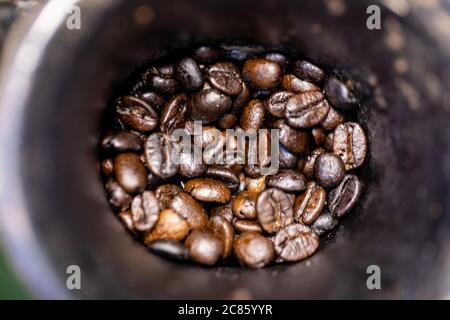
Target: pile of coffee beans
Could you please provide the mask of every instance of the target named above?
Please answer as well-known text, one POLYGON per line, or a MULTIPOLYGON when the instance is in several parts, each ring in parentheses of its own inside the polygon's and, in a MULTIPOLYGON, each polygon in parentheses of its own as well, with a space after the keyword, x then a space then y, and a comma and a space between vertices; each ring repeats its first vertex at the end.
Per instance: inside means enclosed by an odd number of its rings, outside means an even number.
POLYGON ((201 46, 143 67, 109 109, 100 138, 100 167, 108 199, 115 213, 131 234, 153 252, 177 261, 192 261, 209 266, 237 261, 244 267, 260 268, 273 263, 300 261, 313 255, 318 248, 321 237, 336 227, 339 221, 355 207, 362 193, 363 185, 359 174, 367 153, 367 133, 356 120, 361 103, 358 91, 351 80, 343 78, 336 70, 279 52, 251 50, 247 47, 226 46, 222 47, 201 46), (245 133, 259 131, 257 151, 268 155, 271 151, 275 132, 278 138, 276 159, 279 169, 268 174, 263 170, 268 164, 266 158, 247 163, 251 152, 245 149, 242 162, 216 163, 207 158, 219 150, 234 150, 236 141, 226 138, 227 129, 240 129, 245 133), (201 161, 196 161, 192 152, 181 152, 177 162, 172 156, 179 142, 172 134, 180 129, 190 135, 202 151, 201 161), (194 129, 197 123, 202 123, 200 131, 194 129))

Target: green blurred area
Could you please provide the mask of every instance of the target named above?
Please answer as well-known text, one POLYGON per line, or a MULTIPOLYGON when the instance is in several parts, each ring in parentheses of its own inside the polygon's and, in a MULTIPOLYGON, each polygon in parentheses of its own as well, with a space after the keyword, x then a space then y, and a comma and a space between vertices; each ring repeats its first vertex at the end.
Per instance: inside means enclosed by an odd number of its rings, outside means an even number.
POLYGON ((9 299, 30 299, 31 297, 30 295, 23 287, 19 282, 7 261, 0 250, 0 300, 9 299))

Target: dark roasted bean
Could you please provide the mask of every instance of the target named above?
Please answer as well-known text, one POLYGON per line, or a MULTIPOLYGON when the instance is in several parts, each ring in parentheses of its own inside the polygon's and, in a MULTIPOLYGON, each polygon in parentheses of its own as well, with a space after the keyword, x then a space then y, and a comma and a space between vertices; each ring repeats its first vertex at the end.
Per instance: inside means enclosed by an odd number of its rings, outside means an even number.
POLYGON ((165 133, 172 134, 175 129, 183 128, 187 119, 187 98, 185 94, 178 94, 170 99, 165 105, 161 113, 160 120, 160 128, 161 132, 165 133))
POLYGON ((263 104, 260 100, 254 99, 249 102, 244 109, 241 119, 240 123, 242 130, 246 131, 251 129, 256 130, 260 129, 263 124, 265 117, 265 109, 263 104))
POLYGON ((236 115, 231 113, 227 113, 221 118, 217 121, 217 125, 221 130, 231 129, 238 123, 238 119, 236 115))
POLYGON ((330 108, 327 115, 322 121, 320 124, 323 129, 330 131, 334 129, 338 125, 344 122, 344 116, 338 112, 338 111, 331 107, 330 108))
POLYGON ((208 69, 208 79, 212 86, 218 90, 228 95, 236 95, 240 93, 242 89, 242 81, 239 70, 235 65, 229 62, 221 62, 215 64, 208 69))
POLYGON ((263 59, 257 58, 259 59, 253 59, 247 60, 244 64, 242 72, 243 79, 253 87, 263 89, 270 89, 276 87, 280 83, 281 79, 282 70, 279 64, 275 62, 269 60, 263 59))
POLYGON ((270 240, 264 237, 260 234, 256 232, 246 232, 237 237, 234 243, 234 251, 241 265, 246 266, 252 268, 262 268, 273 260, 275 252, 273 244, 270 240))
POLYGON ((275 116, 279 118, 283 117, 284 112, 288 99, 292 97, 294 93, 287 91, 278 91, 274 93, 270 96, 270 97, 266 103, 266 107, 269 112, 270 113, 275 116))
POLYGON ((253 192, 247 191, 243 191, 236 196, 232 203, 232 209, 235 216, 240 219, 252 219, 256 218, 256 201, 258 194, 253 192))
POLYGON ((324 189, 316 184, 314 181, 308 183, 306 191, 298 197, 296 198, 294 206, 294 213, 295 221, 301 223, 308 225, 312 224, 318 217, 321 213, 326 201, 326 193, 324 189))
POLYGON ((159 177, 164 178, 168 178, 173 176, 177 173, 179 166, 173 158, 174 148, 175 150, 175 145, 170 136, 166 134, 162 133, 154 133, 148 137, 145 147, 145 154, 148 168, 150 169, 152 173, 159 177))
POLYGON ((211 213, 211 217, 218 216, 219 216, 225 219, 229 222, 232 223, 235 218, 232 209, 231 202, 231 200, 229 204, 217 206, 213 208, 212 209, 210 213, 211 213))
POLYGON ((293 63, 292 67, 293 71, 293 72, 296 76, 311 82, 316 83, 320 83, 324 80, 325 76, 325 72, 322 69, 315 65, 307 61, 303 60, 298 60, 293 63))
POLYGON ((186 219, 189 225, 192 230, 199 230, 203 229, 206 225, 208 221, 208 217, 202 205, 193 198, 188 194, 182 191, 181 191, 176 194, 173 197, 169 202, 169 207, 179 214, 181 216, 186 219))
POLYGON ((131 193, 138 192, 142 192, 145 188, 147 184, 147 174, 146 170, 144 166, 137 155, 133 153, 122 153, 115 157, 114 162, 114 174, 118 182, 127 192, 131 193))
POLYGON ((200 155, 200 159, 195 159, 195 155, 194 152, 185 151, 181 151, 179 161, 179 172, 182 176, 190 178, 202 176, 206 171, 208 167, 203 161, 200 155))
POLYGON ((314 150, 309 154, 305 160, 305 162, 303 168, 303 173, 308 180, 312 180, 314 177, 314 165, 317 157, 321 154, 325 153, 326 151, 325 149, 320 147, 314 150))
POLYGON ((191 196, 198 200, 205 202, 209 202, 226 203, 230 200, 231 194, 230 189, 226 186, 224 182, 218 180, 207 178, 196 178, 198 179, 189 180, 185 187, 185 191, 190 192, 191 196))
POLYGON ((336 227, 338 223, 338 219, 334 217, 334 215, 328 211, 326 211, 321 214, 313 224, 311 227, 314 232, 319 236, 326 233, 330 231, 336 227))
POLYGON ((220 119, 225 113, 227 113, 231 106, 231 100, 229 96, 225 95, 214 89, 208 89, 195 93, 192 97, 190 107, 189 109, 192 120, 202 121, 204 123, 210 123, 220 119))
POLYGON ((262 228, 256 221, 252 220, 235 220, 233 223, 234 228, 239 232, 241 233, 246 232, 256 232, 261 233, 263 232, 262 228))
POLYGON ((216 61, 220 58, 221 54, 220 50, 210 46, 200 46, 193 51, 193 58, 197 60, 199 63, 206 64, 214 63, 216 61))
POLYGON ((245 82, 242 82, 242 90, 237 96, 236 95, 232 104, 232 113, 236 113, 240 112, 242 108, 246 105, 250 97, 250 92, 245 82))
POLYGON ((263 57, 267 60, 278 63, 284 72, 287 68, 289 64, 289 60, 286 56, 281 53, 277 52, 270 52, 272 53, 268 53, 263 57))
POLYGON ((265 190, 266 186, 266 177, 264 176, 262 176, 258 178, 245 178, 245 186, 246 190, 252 193, 258 194, 265 190))
POLYGON ((281 229, 276 235, 274 241, 275 250, 279 258, 283 261, 299 261, 309 257, 316 251, 319 245, 319 238, 309 227, 302 224, 294 224, 281 229))
POLYGON ((122 122, 131 127, 131 128, 140 132, 149 132, 153 130, 157 125, 158 121, 158 115, 154 108, 149 105, 144 101, 138 98, 130 96, 126 96, 121 98, 117 106, 116 111, 117 115, 122 122))
POLYGON ((300 93, 308 92, 313 91, 320 91, 320 88, 313 84, 313 83, 303 80, 302 80, 291 74, 287 74, 282 77, 281 87, 286 90, 297 94, 300 93))
POLYGON ((132 199, 130 195, 115 181, 111 179, 109 180, 108 180, 105 186, 106 189, 108 194, 108 200, 111 205, 121 211, 126 210, 130 207, 132 199))
POLYGON ((144 78, 151 88, 160 93, 165 94, 173 94, 177 89, 177 82, 175 79, 174 69, 172 65, 165 65, 157 68, 150 68, 144 76, 144 78))
POLYGON ((341 217, 345 215, 355 206, 359 199, 361 195, 362 191, 362 184, 356 175, 346 175, 345 177, 339 186, 332 190, 330 192, 328 196, 328 207, 331 212, 337 217, 341 217))
POLYGON ((345 168, 344 163, 340 157, 332 153, 325 153, 318 156, 315 161, 314 168, 314 175, 316 179, 318 184, 326 188, 336 187, 343 179, 345 175, 345 168))
POLYGON ((154 108, 155 110, 160 111, 163 107, 165 105, 166 101, 163 96, 154 92, 150 91, 141 94, 141 99, 154 108))
POLYGON ((309 92, 297 94, 288 99, 284 112, 284 116, 288 124, 296 128, 306 128, 314 126, 320 123, 326 116, 329 110, 329 105, 321 92, 317 91, 309 92))
POLYGON ((177 66, 176 73, 176 77, 179 83, 185 88, 189 90, 198 90, 202 88, 203 84, 203 77, 200 68, 195 60, 189 57, 188 57, 181 60, 177 66))
POLYGON ((363 129, 359 124, 352 122, 347 122, 337 126, 333 134, 333 152, 341 157, 344 162, 346 170, 350 170, 358 167, 362 165, 365 159, 367 150, 367 139, 363 129))
POLYGON ((188 222, 172 209, 164 209, 160 214, 160 216, 154 228, 150 232, 146 233, 143 240, 146 245, 156 240, 163 239, 171 239, 179 241, 183 240, 188 234, 190 230, 188 222))
POLYGON ((189 257, 189 252, 187 248, 182 244, 176 240, 168 239, 161 239, 152 242, 147 245, 148 249, 153 252, 163 257, 176 261, 186 261, 189 257))
POLYGON ((165 184, 158 186, 155 191, 155 195, 159 202, 159 205, 161 209, 166 209, 168 206, 170 201, 173 197, 175 195, 182 190, 181 189, 181 188, 174 184, 165 184))
POLYGON ((227 259, 230 255, 233 249, 234 235, 234 230, 232 225, 224 218, 218 215, 212 216, 208 224, 208 229, 218 238, 222 241, 223 247, 223 251, 222 258, 227 259))
POLYGON ((220 180, 224 182, 230 190, 235 190, 238 188, 240 181, 238 175, 230 169, 225 168, 221 166, 212 166, 207 169, 206 174, 207 177, 220 180))
POLYGON ((140 231, 148 231, 152 230, 159 218, 160 214, 160 209, 159 202, 155 195, 152 191, 144 191, 143 193, 134 197, 131 206, 132 218, 133 224, 136 229, 140 231))
POLYGON ((303 174, 297 172, 293 170, 280 170, 277 174, 268 176, 266 180, 267 185, 271 187, 280 189, 286 192, 296 192, 304 190, 306 187, 306 180, 303 174))
POLYGON ((289 198, 286 193, 279 189, 271 188, 262 192, 258 197, 256 203, 256 209, 257 217, 261 226, 266 232, 271 233, 278 232, 282 228, 290 224, 294 221, 293 216, 293 206, 289 198))
POLYGON ((291 151, 295 153, 300 153, 306 151, 309 145, 309 141, 308 134, 299 130, 292 128, 286 124, 285 120, 280 119, 276 121, 273 125, 274 128, 279 129, 279 141, 287 148, 291 151))
POLYGON ((102 147, 104 150, 116 152, 124 152, 128 151, 133 152, 140 152, 142 149, 142 142, 138 136, 134 134, 127 132, 118 132, 114 133, 111 133, 104 136, 101 142, 102 147))
POLYGON ((297 166, 298 159, 297 155, 282 145, 280 145, 279 148, 279 165, 280 169, 293 169, 297 166))
POLYGON ((325 93, 329 101, 335 108, 342 109, 352 109, 358 105, 359 101, 355 95, 351 91, 347 86, 347 85, 338 79, 334 77, 330 77, 326 82, 324 88, 325 93))
POLYGON ((201 264, 211 266, 215 264, 223 254, 223 245, 221 241, 215 236, 212 233, 204 231, 193 231, 187 238, 184 245, 188 248, 190 257, 195 261, 201 264))

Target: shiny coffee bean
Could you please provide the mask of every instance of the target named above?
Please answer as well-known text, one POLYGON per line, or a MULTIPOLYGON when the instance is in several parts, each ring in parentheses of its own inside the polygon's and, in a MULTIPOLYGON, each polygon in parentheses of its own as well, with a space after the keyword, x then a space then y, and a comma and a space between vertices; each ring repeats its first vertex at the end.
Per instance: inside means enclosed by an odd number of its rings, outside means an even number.
POLYGON ((114 169, 113 164, 113 160, 109 158, 105 159, 100 162, 100 167, 102 175, 107 176, 111 176, 113 173, 114 169))
POLYGON ((280 145, 279 148, 279 168, 282 169, 293 169, 296 167, 298 160, 298 156, 282 145, 280 145))
POLYGON ((294 94, 294 93, 287 91, 278 91, 274 93, 273 93, 268 100, 265 105, 270 114, 274 116, 279 118, 283 117, 284 112, 288 99, 295 95, 294 94))
POLYGON ((358 167, 362 165, 365 159, 367 151, 367 138, 362 128, 359 124, 352 122, 347 122, 337 126, 333 134, 333 152, 341 157, 344 162, 346 170, 350 170, 358 167))
POLYGON ((289 64, 289 59, 284 55, 280 53, 276 52, 271 52, 264 55, 264 57, 265 59, 270 61, 278 63, 284 72, 287 68, 289 64))
POLYGON ((221 241, 214 235, 210 232, 202 231, 194 231, 187 237, 184 244, 188 248, 190 257, 195 261, 201 264, 211 266, 215 264, 220 258, 223 254, 223 245, 221 241))
POLYGON ((184 94, 178 94, 170 99, 165 105, 161 113, 159 121, 160 123, 160 129, 162 133, 172 134, 175 129, 183 128, 187 119, 187 96, 184 94))
POLYGON ((176 92, 177 88, 177 82, 175 78, 175 71, 173 65, 165 65, 158 67, 153 67, 148 70, 144 76, 145 80, 149 84, 150 88, 160 93, 165 94, 172 94, 176 92))
POLYGON ((213 63, 218 60, 221 56, 221 53, 219 49, 209 46, 201 46, 192 51, 192 55, 195 60, 202 64, 208 64, 213 63))
POLYGON ((259 59, 253 59, 247 60, 244 64, 242 72, 243 79, 253 88, 266 89, 270 89, 274 88, 279 84, 281 80, 282 70, 279 64, 275 62, 265 59, 259 59))
POLYGON ((245 82, 242 82, 242 89, 240 93, 234 97, 234 100, 232 104, 232 112, 235 113, 239 113, 245 105, 246 105, 250 98, 250 91, 245 82))
POLYGON ((279 189, 271 188, 262 192, 258 197, 256 203, 256 211, 258 220, 263 229, 269 233, 277 232, 282 228, 290 224, 294 221, 293 216, 293 206, 289 198, 286 193, 279 189))
POLYGON ((159 112, 162 109, 166 102, 165 98, 161 95, 151 91, 146 91, 148 92, 145 92, 140 95, 141 99, 151 106, 156 110, 159 112))
POLYGON ((304 164, 303 169, 303 173, 308 180, 312 180, 314 177, 314 165, 317 157, 321 154, 325 153, 327 151, 323 148, 319 147, 311 152, 307 157, 304 164))
POLYGON ((225 183, 227 187, 231 190, 236 190, 238 187, 240 182, 239 177, 237 174, 230 169, 225 168, 221 166, 212 166, 207 168, 207 170, 205 175, 210 178, 219 180, 225 183))
POLYGON ((243 191, 236 196, 232 203, 232 210, 235 216, 240 219, 252 219, 256 218, 256 202, 258 194, 251 192, 247 191, 243 191))
POLYGON ((314 166, 314 175, 316 179, 318 184, 325 188, 329 188, 337 186, 343 179, 345 175, 345 168, 344 163, 340 157, 332 153, 325 153, 317 156, 314 166))
POLYGON ((320 91, 320 88, 312 83, 304 80, 302 80, 291 74, 287 74, 282 77, 281 87, 286 90, 290 92, 297 93, 295 94, 313 91, 320 91))
POLYGON ((238 119, 236 115, 231 113, 227 113, 221 118, 217 121, 217 126, 222 130, 230 129, 234 128, 237 123, 238 123, 238 119))
POLYGON ((160 216, 160 209, 159 202, 153 191, 144 191, 143 193, 134 197, 131 206, 132 219, 135 229, 142 231, 150 231, 154 227, 160 216))
POLYGON ((324 89, 326 96, 331 105, 338 109, 345 109, 343 110, 351 109, 357 106, 359 102, 359 100, 350 90, 345 83, 334 77, 329 77, 325 84, 324 89))
POLYGON ((173 156, 174 150, 176 147, 170 136, 166 134, 162 133, 154 133, 148 137, 145 147, 145 155, 148 167, 152 173, 159 177, 164 178, 168 178, 174 176, 177 172, 180 166, 174 161, 173 156))
POLYGON ((315 91, 313 92, 308 92, 295 95, 288 100, 284 111, 284 116, 288 124, 296 128, 307 128, 312 127, 320 123, 326 116, 329 110, 329 105, 321 92, 315 91))
POLYGON ((189 252, 187 248, 182 244, 178 241, 171 239, 160 239, 150 242, 147 247, 150 251, 156 254, 169 259, 176 261, 186 261, 189 257, 189 252))
POLYGON ((300 153, 306 151, 309 145, 309 138, 307 133, 293 128, 286 124, 285 120, 281 119, 276 121, 273 125, 274 128, 279 130, 279 141, 286 147, 291 151, 295 153, 300 153))
POLYGON ((184 239, 188 234, 190 230, 188 222, 177 213, 171 209, 164 209, 160 214, 160 216, 154 228, 150 232, 146 233, 143 240, 146 245, 156 240, 163 239, 170 239, 180 241, 184 239))
POLYGON ((118 117, 122 122, 130 127, 135 130, 142 132, 149 132, 153 130, 157 125, 158 121, 158 115, 154 108, 149 105, 144 101, 138 98, 130 96, 126 96, 121 98, 116 108, 116 113, 118 117))
POLYGON ((218 180, 207 178, 196 178, 198 179, 189 180, 185 186, 185 191, 190 193, 192 197, 198 200, 205 202, 209 202, 226 203, 230 200, 231 196, 231 192, 224 182, 218 180))
POLYGON ((303 174, 297 172, 293 170, 288 170, 282 169, 277 174, 268 176, 266 179, 267 186, 280 189, 286 192, 296 192, 304 190, 306 187, 306 180, 303 174))
POLYGON ((240 263, 243 266, 256 269, 257 268, 261 268, 268 264, 273 260, 275 253, 274 247, 272 242, 268 239, 260 234, 256 232, 244 232, 235 239, 234 246, 234 252, 240 263))
POLYGON ((336 126, 344 122, 345 119, 343 115, 333 108, 331 106, 327 115, 322 121, 320 124, 323 129, 330 131, 336 128, 336 126))
POLYGON ((142 149, 142 142, 138 136, 134 134, 127 132, 118 132, 114 133, 110 133, 104 136, 101 142, 102 148, 107 151, 120 152, 124 152, 128 151, 133 152, 140 152, 142 149))
POLYGON ((261 128, 265 119, 265 109, 263 104, 260 100, 254 99, 249 102, 244 109, 241 119, 240 123, 241 127, 244 131, 251 130, 249 129, 257 130, 261 128))
POLYGON ((106 191, 107 189, 108 199, 109 203, 114 207, 120 211, 126 210, 130 207, 132 199, 130 195, 115 181, 111 179, 110 178, 105 185, 106 191))
POLYGON ((232 225, 224 218, 217 215, 211 217, 207 226, 208 230, 212 232, 215 236, 221 240, 223 245, 223 251, 222 258, 227 259, 230 255, 233 249, 234 237, 234 230, 232 225))
POLYGON ((258 178, 245 178, 245 189, 249 192, 253 193, 258 194, 265 190, 266 188, 266 177, 264 176, 262 176, 258 178))
POLYGON ((139 156, 133 153, 122 153, 115 157, 114 162, 114 174, 119 184, 129 193, 142 192, 145 188, 147 184, 147 173, 145 168, 141 161, 140 162, 139 156))
POLYGON ((200 230, 206 227, 208 221, 208 217, 203 206, 188 194, 182 191, 174 195, 172 199, 169 202, 169 208, 173 209, 177 213, 182 217, 186 219, 189 225, 192 230, 200 230))
POLYGON ((325 77, 325 73, 322 69, 315 65, 310 62, 303 60, 298 60, 293 63, 292 69, 294 74, 302 79, 318 84, 319 84, 323 81, 325 77))
POLYGON ((232 223, 235 218, 234 214, 232 210, 232 207, 231 202, 234 200, 231 200, 229 204, 217 206, 212 208, 210 213, 211 217, 211 218, 215 216, 219 216, 223 218, 229 222, 230 223, 232 223))
POLYGON ((345 215, 355 206, 359 199, 362 193, 362 184, 359 179, 356 175, 346 175, 345 177, 338 187, 330 191, 328 198, 328 207, 330 211, 337 217, 341 217, 345 215))
POLYGON ((160 208, 165 210, 168 206, 170 201, 173 197, 175 195, 179 192, 182 191, 180 187, 174 184, 163 184, 159 186, 158 186, 155 191, 155 195, 158 200, 160 208))
POLYGON ((202 176, 206 171, 208 167, 203 161, 200 154, 199 159, 195 159, 195 155, 193 151, 192 152, 186 151, 181 151, 179 161, 179 174, 185 177, 192 178, 202 176))
POLYGON ((236 95, 240 93, 242 89, 242 81, 239 70, 235 65, 229 62, 221 62, 215 64, 208 69, 208 79, 211 85, 216 89, 228 95, 236 95))
POLYGON ((313 224, 311 227, 314 232, 319 236, 326 233, 330 231, 336 227, 338 223, 338 219, 334 217, 334 215, 328 211, 326 211, 321 214, 313 224))
POLYGON ((220 119, 225 114, 228 112, 231 106, 231 100, 229 96, 225 95, 214 89, 207 89, 193 94, 191 101, 189 110, 192 119, 197 121, 201 121, 204 123, 210 123, 220 119))
POLYGON ((180 84, 180 85, 189 90, 198 90, 202 88, 203 84, 203 77, 200 68, 195 60, 189 57, 186 57, 179 62, 176 69, 176 78, 180 84))
POLYGON ((309 227, 302 224, 292 224, 280 230, 276 235, 274 241, 274 245, 276 253, 281 260, 290 262, 299 261, 307 258, 313 254, 317 249, 319 245, 319 238, 309 227))
POLYGON ((312 224, 319 216, 321 213, 325 204, 326 198, 326 193, 325 189, 316 184, 314 181, 308 182, 306 191, 296 198, 294 206, 294 213, 295 221, 301 223, 308 225, 312 224))
POLYGON ((233 226, 239 233, 248 232, 256 232, 261 233, 263 232, 262 228, 256 221, 252 220, 245 220, 241 219, 243 220, 236 220, 233 222, 233 226))

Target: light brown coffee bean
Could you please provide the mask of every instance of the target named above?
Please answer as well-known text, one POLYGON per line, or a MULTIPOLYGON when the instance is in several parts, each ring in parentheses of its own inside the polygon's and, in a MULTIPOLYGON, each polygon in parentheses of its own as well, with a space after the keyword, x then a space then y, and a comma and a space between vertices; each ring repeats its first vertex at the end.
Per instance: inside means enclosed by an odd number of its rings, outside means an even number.
POLYGON ((256 210, 255 206, 257 197, 258 195, 255 193, 247 191, 243 191, 236 196, 232 203, 232 210, 235 216, 240 219, 254 219, 256 216, 256 210))
POLYGON ((214 235, 210 232, 204 231, 199 231, 197 230, 192 232, 186 239, 184 243, 187 248, 188 248, 190 257, 195 261, 201 264, 209 266, 213 266, 220 258, 223 254, 223 245, 221 241, 214 235))
POLYGON ((318 185, 313 181, 309 182, 308 183, 306 191, 296 198, 294 206, 294 213, 295 221, 301 223, 308 225, 312 224, 319 216, 321 213, 325 204, 326 198, 326 192, 323 188, 318 185))
POLYGON ((132 218, 133 224, 136 230, 143 231, 148 231, 152 230, 159 218, 160 214, 160 209, 159 202, 155 195, 153 191, 144 191, 143 193, 138 195, 133 198, 131 205, 132 218))
POLYGON ((275 237, 274 242, 275 250, 279 258, 283 261, 291 261, 289 262, 299 261, 307 258, 313 254, 317 249, 319 245, 319 238, 309 227, 302 224, 293 224, 280 230, 275 237))
POLYGON ((174 211, 171 209, 166 209, 160 212, 160 216, 153 230, 147 233, 144 237, 144 244, 147 245, 153 241, 161 239, 171 239, 180 241, 184 239, 188 234, 190 230, 189 226, 186 220, 174 211))
POLYGON ((367 151, 367 138, 362 128, 359 124, 352 122, 347 122, 337 126, 333 134, 333 152, 341 157, 345 165, 346 170, 350 170, 358 167, 362 165, 365 159, 367 151))
POLYGON ((173 209, 177 213, 182 217, 186 219, 189 225, 192 230, 200 230, 206 227, 208 221, 208 217, 203 206, 188 194, 182 191, 181 191, 176 194, 173 197, 169 202, 169 208, 173 209))
POLYGON ((286 90, 295 93, 301 93, 313 91, 320 91, 320 88, 312 83, 304 80, 302 80, 291 74, 287 74, 282 77, 281 87, 286 90))
POLYGON ((168 206, 170 201, 173 197, 175 195, 179 192, 182 191, 180 187, 174 184, 165 184, 158 186, 155 191, 155 195, 159 202, 160 208, 165 210, 168 206))
POLYGON ((198 200, 206 202, 211 202, 226 203, 230 200, 231 192, 229 188, 221 181, 213 179, 207 178, 196 178, 188 181, 184 189, 191 194, 191 196, 198 200))
POLYGON ((260 129, 265 119, 265 109, 263 104, 259 99, 254 99, 249 102, 244 109, 241 119, 240 123, 242 130, 246 131, 251 129, 256 130, 260 129))
POLYGON ((119 184, 129 193, 142 192, 145 188, 147 184, 147 173, 145 168, 141 161, 140 162, 139 156, 133 153, 122 153, 115 157, 114 162, 114 174, 119 184))
POLYGON ((217 215, 211 217, 208 224, 208 229, 218 238, 222 241, 223 247, 223 251, 222 258, 227 259, 230 255, 233 249, 234 237, 234 230, 232 225, 224 218, 217 215))
POLYGON ((241 233, 246 232, 256 232, 261 233, 263 232, 262 228, 256 221, 252 220, 238 219, 233 222, 233 226, 237 231, 241 233))
POLYGON ((270 188, 262 192, 258 197, 256 203, 256 209, 258 221, 264 230, 269 233, 273 233, 278 232, 282 228, 290 224, 294 221, 293 214, 293 206, 287 194, 281 190, 276 188, 270 188))
POLYGON ((241 265, 246 266, 252 268, 261 268, 270 263, 273 259, 275 253, 273 243, 268 239, 256 232, 246 232, 237 237, 234 243, 234 251, 241 265))
POLYGON ((345 117, 340 113, 336 110, 333 108, 331 106, 327 115, 322 121, 320 124, 323 129, 330 131, 335 129, 337 125, 341 124, 345 121, 345 117))
POLYGON ((275 62, 264 59, 259 58, 257 59, 250 59, 245 62, 243 67, 242 74, 243 79, 253 87, 255 88, 270 89, 276 87, 280 83, 281 79, 282 70, 279 64, 275 62))

